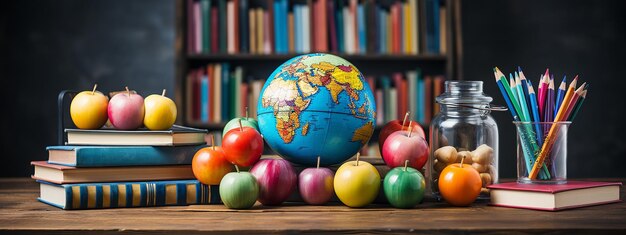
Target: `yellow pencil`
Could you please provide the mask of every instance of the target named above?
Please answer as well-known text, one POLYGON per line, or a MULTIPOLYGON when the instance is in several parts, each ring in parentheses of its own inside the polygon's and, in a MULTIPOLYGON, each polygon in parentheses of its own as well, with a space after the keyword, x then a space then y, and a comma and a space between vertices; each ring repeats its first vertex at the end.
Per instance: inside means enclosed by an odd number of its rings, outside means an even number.
POLYGON ((530 170, 529 177, 531 180, 536 178, 539 171, 544 162, 546 157, 550 151, 551 148, 556 138, 556 132, 558 132, 558 126, 557 122, 567 120, 567 117, 565 115, 567 109, 571 102, 578 78, 577 75, 570 84, 562 103, 557 113, 557 115, 554 119, 554 122, 549 131, 545 141, 542 146, 541 151, 536 159, 531 171, 530 170))

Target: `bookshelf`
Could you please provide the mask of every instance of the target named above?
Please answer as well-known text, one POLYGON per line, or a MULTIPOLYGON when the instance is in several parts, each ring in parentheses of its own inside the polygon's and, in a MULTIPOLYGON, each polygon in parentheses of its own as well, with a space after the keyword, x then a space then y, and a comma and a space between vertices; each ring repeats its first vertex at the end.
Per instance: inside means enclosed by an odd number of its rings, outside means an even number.
MULTIPOLYGON (((441 75, 446 79, 462 79, 460 75, 461 53, 460 6, 462 0, 416 0, 419 23, 417 25, 419 53, 416 53, 400 46, 400 51, 394 51, 390 48, 380 49, 385 47, 381 41, 372 40, 368 41, 377 43, 379 49, 372 51, 368 49, 358 53, 332 50, 331 45, 332 38, 327 31, 328 51, 316 51, 315 45, 312 41, 310 52, 325 52, 334 54, 344 58, 352 63, 362 72, 365 77, 373 76, 377 85, 383 75, 391 78, 393 73, 400 72, 404 74, 409 70, 420 69, 422 75, 441 75), (439 32, 441 48, 445 48, 444 52, 427 52, 426 17, 425 7, 439 2, 439 9, 445 8, 445 11, 441 11, 439 32)), ((294 52, 301 49, 290 47, 287 52, 276 53, 272 44, 272 52, 260 51, 253 52, 251 47, 248 52, 235 52, 220 48, 215 52, 210 41, 208 52, 206 48, 201 48, 189 38, 195 28, 189 26, 194 23, 192 12, 197 12, 192 7, 197 0, 176 0, 176 38, 175 42, 176 58, 175 100, 178 106, 179 114, 178 122, 184 125, 208 129, 212 131, 220 131, 224 125, 224 121, 212 122, 200 121, 192 115, 193 108, 190 104, 194 98, 189 95, 188 76, 190 72, 211 64, 220 63, 228 63, 231 69, 237 66, 243 67, 245 79, 265 79, 277 67, 288 59, 307 52, 300 53, 294 52)), ((368 5, 389 13, 395 5, 409 4, 410 0, 343 0, 347 7, 356 2, 357 6, 364 5, 366 10, 368 5)), ((311 10, 319 0, 296 0, 288 1, 289 16, 295 11, 296 6, 309 6, 311 10)), ((249 9, 261 8, 267 11, 272 2, 282 0, 248 0, 249 9)), ((218 7, 220 1, 227 3, 234 0, 211 0, 211 6, 218 7)), ((336 5, 339 0, 325 2, 336 5)), ((427 128, 429 122, 420 123, 427 128)), ((376 130, 373 139, 378 135, 376 130)), ((402 39, 406 39, 405 35, 401 35, 402 39)), ((379 28, 379 34, 384 29, 379 28)), ((367 34, 367 40, 372 38, 367 34)), ((250 102, 249 106, 256 105, 250 102)), ((218 33, 217 40, 221 38, 218 33)))

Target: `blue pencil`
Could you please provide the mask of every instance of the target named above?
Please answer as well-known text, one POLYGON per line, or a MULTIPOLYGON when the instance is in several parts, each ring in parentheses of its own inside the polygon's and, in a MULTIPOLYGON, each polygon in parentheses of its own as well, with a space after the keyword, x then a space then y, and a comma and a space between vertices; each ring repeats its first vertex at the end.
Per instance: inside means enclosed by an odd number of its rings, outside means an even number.
POLYGON ((531 110, 533 114, 533 120, 535 123, 534 128, 535 126, 536 137, 538 142, 540 146, 543 145, 543 141, 540 126, 538 122, 540 122, 536 95, 531 82, 530 79, 527 83, 528 87, 529 97, 531 105, 531 110))
POLYGON ((496 79, 496 82, 508 107, 508 108, 511 113, 513 118, 515 119, 517 116, 517 115, 509 97, 505 90, 504 86, 498 76, 494 67, 494 75, 496 79))
POLYGON ((558 111, 558 109, 559 109, 564 97, 566 89, 566 76, 564 76, 562 81, 559 86, 557 93, 557 94, 555 105, 554 116, 555 118, 558 111))
POLYGON ((516 85, 515 85, 519 99, 520 105, 525 118, 523 121, 531 122, 531 119, 526 101, 526 100, 525 96, 523 92, 523 88, 521 86, 521 81, 519 76, 516 72, 515 79, 515 81, 516 85))

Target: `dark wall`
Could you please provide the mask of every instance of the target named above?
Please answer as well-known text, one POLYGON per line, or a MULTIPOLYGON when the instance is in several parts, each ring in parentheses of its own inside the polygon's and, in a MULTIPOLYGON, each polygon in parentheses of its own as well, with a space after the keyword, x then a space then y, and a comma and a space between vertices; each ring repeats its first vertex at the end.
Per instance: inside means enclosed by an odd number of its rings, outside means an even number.
MULTIPOLYGON (((87 1, 73 0, 57 1, 43 0, 39 1, 2 1, 0 9, 0 76, 4 90, 0 92, 3 104, 1 136, 2 158, 0 176, 27 176, 32 173, 31 160, 44 160, 47 156, 44 146, 56 144, 56 94, 63 89, 88 90, 97 82, 102 91, 120 90, 127 85, 145 95, 158 92, 164 88, 172 91, 174 78, 174 0, 144 1, 87 1)), ((463 67, 465 80, 484 80, 486 92, 494 97, 496 103, 504 104, 492 76, 491 69, 495 65, 507 72, 519 64, 533 81, 548 67, 560 78, 565 73, 570 78, 577 74, 592 84, 583 111, 572 126, 569 136, 569 175, 573 177, 595 177, 626 176, 622 166, 626 163, 626 131, 622 121, 626 104, 620 92, 626 83, 618 74, 626 54, 623 6, 619 1, 576 1, 566 0, 530 1, 464 0, 462 11, 464 62, 463 67)), ((503 177, 515 177, 514 131, 509 113, 494 113, 500 128, 500 172, 503 177)))
MULTIPOLYGON (((496 65, 505 72, 512 72, 518 65, 522 67, 527 77, 536 85, 540 75, 548 67, 559 81, 566 74, 569 82, 576 75, 591 84, 583 109, 570 128, 568 143, 568 177, 607 177, 626 176, 623 166, 626 162, 626 128, 624 124, 624 110, 626 103, 622 93, 626 80, 622 77, 626 52, 626 18, 622 1, 553 0, 547 1, 504 1, 472 0, 463 2, 464 77, 468 80, 485 80, 486 93, 496 98, 494 102, 503 105, 505 104, 494 80, 492 69, 496 65)), ((500 172, 503 177, 515 177, 515 135, 511 117, 508 112, 492 114, 498 122, 500 131, 500 172)))
POLYGON ((97 82, 101 91, 123 90, 125 85, 145 96, 166 89, 173 95, 174 69, 174 24, 175 2, 166 0, 152 1, 86 1, 76 0, 46 1, 3 1, 1 9, 0 44, 4 68, 0 75, 3 86, 2 97, 3 107, 1 136, 2 158, 0 176, 27 176, 32 173, 31 160, 43 160, 48 157, 44 146, 56 144, 56 96, 62 89, 89 90, 97 82))

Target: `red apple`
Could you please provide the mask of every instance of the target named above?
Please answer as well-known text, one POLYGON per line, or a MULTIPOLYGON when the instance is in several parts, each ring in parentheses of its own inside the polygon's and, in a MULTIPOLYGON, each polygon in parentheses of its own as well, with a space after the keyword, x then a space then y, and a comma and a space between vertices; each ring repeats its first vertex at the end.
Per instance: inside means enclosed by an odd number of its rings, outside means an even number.
POLYGON ((206 147, 201 149, 197 151, 193 158, 192 163, 192 170, 194 175, 201 183, 209 185, 219 185, 223 177, 230 172, 232 172, 233 168, 232 164, 226 160, 225 155, 221 147, 206 147))
POLYGON ((222 147, 226 155, 226 159, 233 164, 243 167, 247 167, 251 166, 259 160, 263 152, 264 145, 263 143, 263 139, 260 134, 255 128, 241 126, 227 132, 222 141, 222 147))
POLYGON ((297 182, 297 176, 294 168, 289 162, 283 159, 262 159, 255 164, 250 171, 251 174, 255 176, 259 185, 259 197, 258 201, 265 205, 281 205, 292 193, 295 190, 297 182))
POLYGON ((396 167, 403 166, 406 160, 409 160, 409 166, 418 170, 422 169, 427 161, 429 153, 429 148, 427 143, 424 138, 414 133, 407 130, 393 132, 388 138, 387 138, 383 145, 382 152, 382 156, 385 163, 392 169, 396 167))
POLYGON ((319 168, 319 156, 318 159, 318 163, 316 168, 307 168, 302 171, 299 175, 298 180, 299 178, 299 189, 300 195, 306 203, 313 205, 320 205, 324 204, 330 200, 334 194, 334 189, 333 185, 334 175, 333 171, 328 168, 319 168))
POLYGON ((399 120, 393 120, 384 125, 380 131, 378 140, 379 146, 379 150, 382 155, 382 147, 384 143, 388 137, 390 135, 394 132, 400 130, 407 130, 410 125, 412 128, 412 135, 417 135, 423 137, 421 138, 426 138, 425 133, 422 127, 417 122, 408 120, 408 112, 403 121, 399 120))
POLYGON ((125 130, 137 129, 142 126, 145 112, 144 105, 144 99, 140 95, 131 93, 128 89, 128 87, 126 87, 127 92, 119 93, 112 97, 108 105, 108 114, 109 120, 114 127, 118 129, 125 130))

